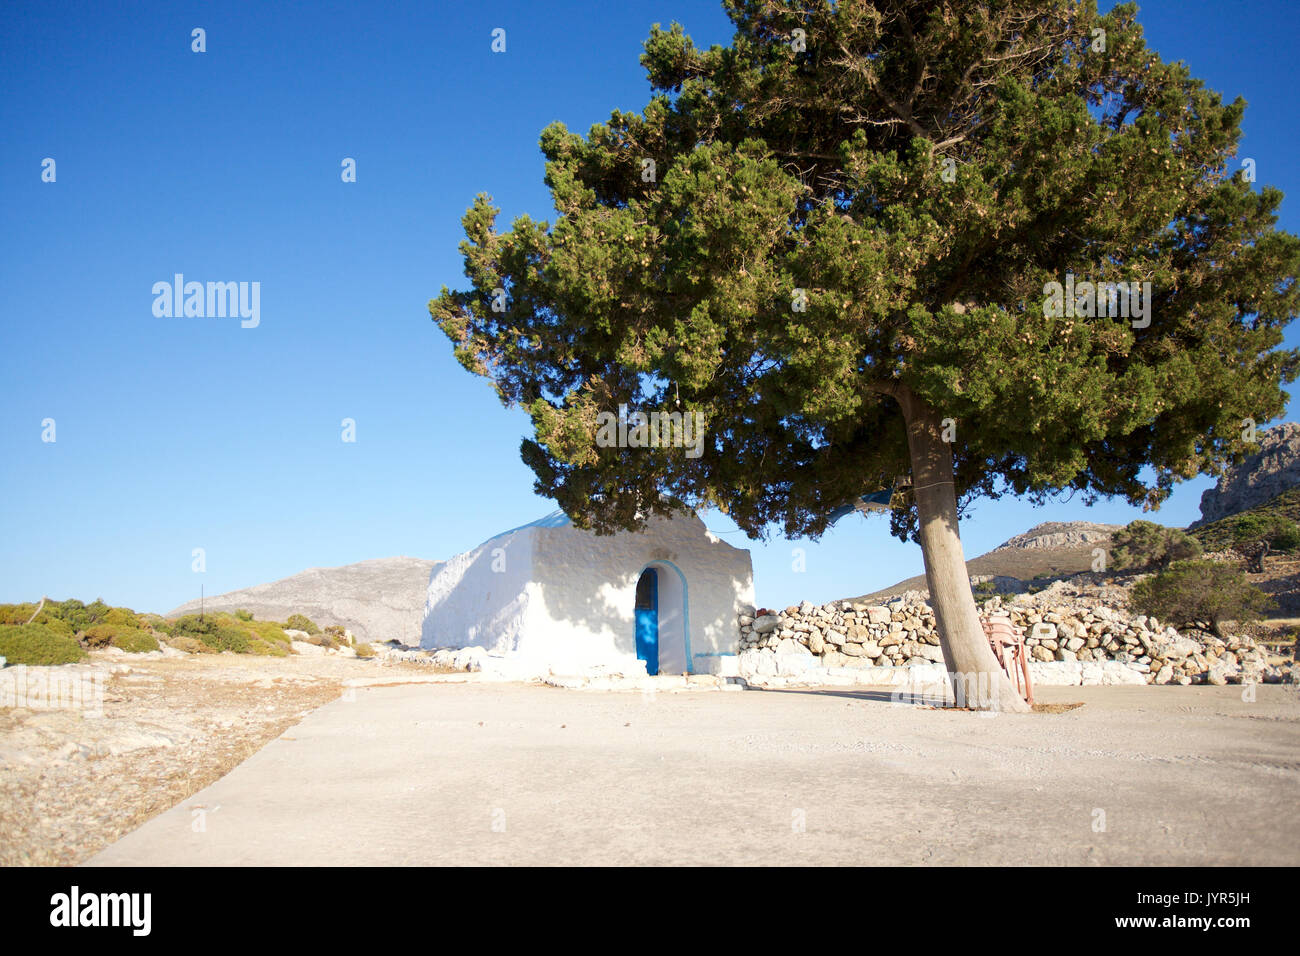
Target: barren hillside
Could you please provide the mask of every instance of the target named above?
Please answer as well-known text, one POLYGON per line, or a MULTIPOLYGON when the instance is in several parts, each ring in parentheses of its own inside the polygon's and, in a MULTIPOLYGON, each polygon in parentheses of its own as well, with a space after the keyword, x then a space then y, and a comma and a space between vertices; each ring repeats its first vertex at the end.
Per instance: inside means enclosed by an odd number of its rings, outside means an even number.
MULTIPOLYGON (((408 557, 398 557, 370 560, 335 568, 313 568, 283 579, 206 598, 203 603, 207 610, 248 610, 258 619, 284 621, 290 614, 302 613, 321 625, 337 624, 351 629, 359 641, 380 641, 395 638, 414 644, 418 642, 427 585, 432 569, 442 562, 408 557)), ((196 599, 175 609, 167 617, 197 612, 201 604, 196 599)))

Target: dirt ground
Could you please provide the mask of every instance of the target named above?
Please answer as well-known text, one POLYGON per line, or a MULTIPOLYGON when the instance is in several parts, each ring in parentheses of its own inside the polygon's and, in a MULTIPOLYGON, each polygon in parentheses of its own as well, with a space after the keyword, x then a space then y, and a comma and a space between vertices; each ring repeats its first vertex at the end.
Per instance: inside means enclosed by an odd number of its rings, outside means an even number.
POLYGON ((162 659, 94 653, 80 674, 104 673, 102 716, 86 716, 88 708, 0 707, 0 866, 78 864, 131 830, 216 780, 320 705, 340 697, 345 678, 401 673, 426 674, 428 667, 334 658, 301 657, 275 658, 227 654, 162 659))

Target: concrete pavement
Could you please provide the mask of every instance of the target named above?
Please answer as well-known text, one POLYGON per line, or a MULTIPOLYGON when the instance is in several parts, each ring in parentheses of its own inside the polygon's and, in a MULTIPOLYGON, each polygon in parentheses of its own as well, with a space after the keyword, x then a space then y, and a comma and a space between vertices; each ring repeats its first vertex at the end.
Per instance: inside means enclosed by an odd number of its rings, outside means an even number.
POLYGON ((595 693, 519 684, 464 683, 362 688, 315 711, 226 776, 91 858, 90 865, 723 864, 1300 864, 1300 848, 1292 837, 1300 780, 1300 695, 1290 686, 1259 686, 1255 703, 1244 702, 1241 687, 1044 687, 1047 701, 1084 701, 1068 713, 985 716, 890 703, 889 689, 684 693, 595 693))

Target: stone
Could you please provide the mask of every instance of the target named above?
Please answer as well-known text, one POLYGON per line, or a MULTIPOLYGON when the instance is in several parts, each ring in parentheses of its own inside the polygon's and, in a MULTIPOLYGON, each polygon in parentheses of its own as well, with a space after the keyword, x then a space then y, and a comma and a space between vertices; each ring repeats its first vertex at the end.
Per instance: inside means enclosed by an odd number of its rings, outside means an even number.
POLYGON ((756 634, 765 634, 777 628, 780 622, 776 615, 765 615, 756 619, 753 623, 753 629, 756 634))
POLYGON ((745 651, 738 655, 738 669, 741 677, 746 678, 757 676, 775 676, 777 672, 776 654, 766 651, 745 651))
POLYGON ((869 622, 873 624, 887 624, 891 622, 892 615, 888 607, 881 606, 871 606, 866 609, 869 622))
POLYGON ((850 657, 863 657, 866 653, 865 648, 863 644, 849 643, 845 643, 840 650, 843 655, 850 657))
POLYGON ((811 653, 815 655, 822 655, 826 645, 824 640, 818 631, 813 631, 809 636, 808 643, 808 647, 811 653))
POLYGON ((305 656, 326 656, 327 652, 327 648, 300 640, 291 640, 290 645, 292 652, 305 656))

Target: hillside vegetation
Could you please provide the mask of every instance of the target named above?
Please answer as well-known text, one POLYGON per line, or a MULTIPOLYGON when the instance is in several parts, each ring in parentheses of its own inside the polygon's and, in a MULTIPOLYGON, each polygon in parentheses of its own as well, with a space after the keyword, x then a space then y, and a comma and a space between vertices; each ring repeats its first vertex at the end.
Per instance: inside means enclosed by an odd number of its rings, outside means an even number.
POLYGON ((1282 541, 1274 544, 1274 550, 1294 550, 1295 544, 1287 547, 1284 532, 1292 530, 1300 523, 1300 487, 1295 487, 1262 504, 1247 510, 1189 530, 1190 535, 1200 541, 1206 551, 1223 551, 1267 537, 1271 539, 1282 537, 1282 541))
POLYGON ((292 630, 305 632, 310 643, 333 648, 349 643, 343 627, 332 626, 322 629, 304 615, 292 614, 286 622, 258 621, 247 611, 186 614, 167 619, 155 614, 138 613, 128 608, 111 606, 98 599, 89 604, 73 599, 62 601, 31 602, 0 605, 0 655, 11 665, 54 665, 79 662, 91 650, 113 647, 131 653, 158 651, 165 645, 189 653, 211 653, 228 652, 282 657, 291 654, 292 630))

